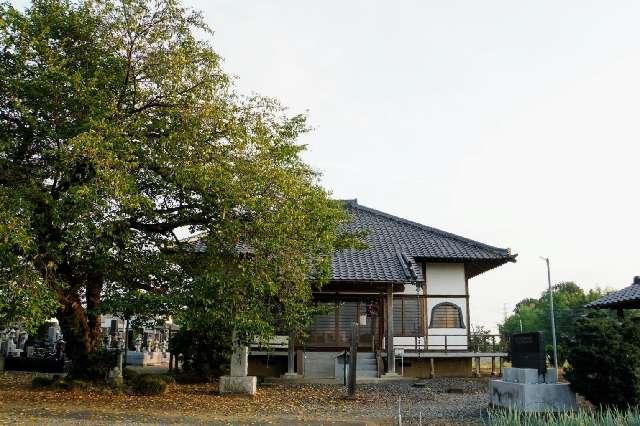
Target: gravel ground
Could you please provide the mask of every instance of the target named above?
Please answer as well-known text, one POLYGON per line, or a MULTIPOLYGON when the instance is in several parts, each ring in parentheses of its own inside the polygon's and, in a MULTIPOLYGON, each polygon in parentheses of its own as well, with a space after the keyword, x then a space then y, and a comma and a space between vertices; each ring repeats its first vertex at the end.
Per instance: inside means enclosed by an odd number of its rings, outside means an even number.
POLYGON ((487 379, 440 378, 424 380, 421 387, 415 387, 410 383, 392 383, 359 385, 356 399, 347 399, 345 387, 336 385, 288 385, 278 384, 259 387, 257 397, 227 396, 218 395, 216 384, 173 385, 166 395, 149 397, 116 393, 98 389, 80 392, 31 389, 30 384, 33 375, 21 373, 0 373, 0 424, 149 424, 388 424, 397 424, 399 403, 404 424, 418 424, 420 417, 423 425, 479 424, 481 411, 487 406, 487 379))

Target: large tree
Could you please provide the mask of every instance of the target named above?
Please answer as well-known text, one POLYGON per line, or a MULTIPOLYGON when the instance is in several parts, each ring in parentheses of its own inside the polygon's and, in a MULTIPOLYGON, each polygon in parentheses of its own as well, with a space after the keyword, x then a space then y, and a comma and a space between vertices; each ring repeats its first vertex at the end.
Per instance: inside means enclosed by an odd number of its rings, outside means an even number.
MULTIPOLYGON (((583 306, 603 296, 606 292, 598 288, 586 291, 573 282, 563 282, 552 287, 553 291, 555 319, 559 364, 564 364, 571 340, 575 333, 575 321, 587 311, 583 306)), ((516 305, 512 315, 508 316, 503 324, 499 325, 500 333, 507 334, 520 332, 543 331, 548 352, 552 353, 552 340, 549 292, 545 290, 538 299, 532 298, 525 298, 516 305)))
POLYGON ((288 116, 275 99, 241 96, 221 67, 221 60, 208 42, 198 39, 194 34, 210 31, 199 14, 182 7, 177 0, 98 0, 92 1, 36 0, 23 12, 7 4, 0 5, 0 232, 0 295, 22 281, 35 288, 32 308, 43 314, 49 305, 47 294, 54 297, 69 356, 79 363, 99 345, 101 303, 105 295, 111 298, 110 307, 152 299, 164 311, 178 313, 187 322, 214 321, 245 339, 268 335, 279 325, 293 330, 306 320, 312 288, 327 279, 332 251, 345 241, 338 230, 346 218, 342 208, 318 185, 317 176, 300 158, 302 147, 294 142, 307 128, 304 116, 288 116), (183 236, 199 233, 198 241, 184 242, 183 236))

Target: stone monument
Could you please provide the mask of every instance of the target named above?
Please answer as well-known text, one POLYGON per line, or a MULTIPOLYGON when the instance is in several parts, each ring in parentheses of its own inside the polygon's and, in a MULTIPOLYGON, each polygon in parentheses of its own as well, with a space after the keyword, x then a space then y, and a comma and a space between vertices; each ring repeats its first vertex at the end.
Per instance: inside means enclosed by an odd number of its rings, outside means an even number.
POLYGON ((248 346, 243 346, 235 345, 230 363, 230 375, 220 377, 219 386, 220 393, 229 393, 255 395, 257 388, 257 376, 248 376, 248 346))
POLYGON ((529 412, 555 411, 554 412, 577 410, 575 393, 571 391, 568 383, 557 383, 557 370, 553 368, 546 368, 546 356, 544 348, 544 337, 542 332, 514 334, 511 339, 511 356, 513 368, 504 368, 502 379, 489 381, 490 407, 504 407, 529 412))

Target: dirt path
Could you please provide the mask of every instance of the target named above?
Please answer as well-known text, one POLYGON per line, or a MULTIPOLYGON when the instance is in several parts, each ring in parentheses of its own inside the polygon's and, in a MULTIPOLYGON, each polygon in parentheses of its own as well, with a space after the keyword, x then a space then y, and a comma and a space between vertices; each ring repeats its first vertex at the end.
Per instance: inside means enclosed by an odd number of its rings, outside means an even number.
POLYGON ((486 379, 434 379, 426 382, 426 387, 418 388, 405 384, 360 385, 357 400, 347 400, 343 387, 334 385, 276 385, 260 387, 255 398, 219 395, 215 384, 172 385, 168 393, 161 396, 138 396, 99 390, 79 392, 32 389, 30 385, 33 375, 21 373, 0 373, 0 424, 130 424, 343 424, 353 425, 376 424, 396 424, 399 398, 403 424, 416 424, 421 416, 423 424, 478 424, 481 410, 486 406, 486 379))

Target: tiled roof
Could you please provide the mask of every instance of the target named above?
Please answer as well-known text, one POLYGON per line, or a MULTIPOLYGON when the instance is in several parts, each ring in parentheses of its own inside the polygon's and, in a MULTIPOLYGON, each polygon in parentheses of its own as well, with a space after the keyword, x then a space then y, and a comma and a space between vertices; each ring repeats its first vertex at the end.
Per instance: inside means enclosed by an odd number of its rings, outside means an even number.
POLYGON ((586 305, 586 307, 593 308, 640 308, 640 276, 636 276, 634 279, 633 284, 620 290, 608 294, 597 300, 586 305))
POLYGON ((364 231, 366 235, 364 239, 368 247, 362 250, 351 249, 338 251, 332 260, 332 281, 376 281, 410 283, 425 280, 418 260, 446 261, 450 262, 471 263, 475 265, 473 276, 515 259, 508 249, 498 248, 375 210, 358 204, 356 200, 347 200, 344 205, 353 218, 347 226, 348 231, 364 231))

